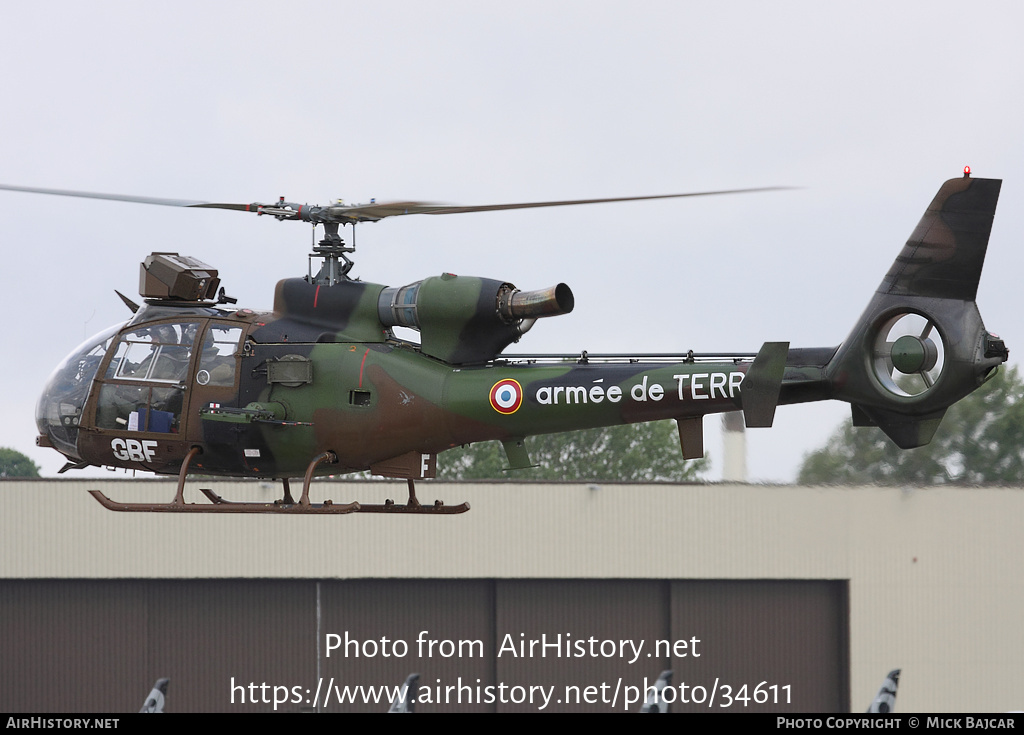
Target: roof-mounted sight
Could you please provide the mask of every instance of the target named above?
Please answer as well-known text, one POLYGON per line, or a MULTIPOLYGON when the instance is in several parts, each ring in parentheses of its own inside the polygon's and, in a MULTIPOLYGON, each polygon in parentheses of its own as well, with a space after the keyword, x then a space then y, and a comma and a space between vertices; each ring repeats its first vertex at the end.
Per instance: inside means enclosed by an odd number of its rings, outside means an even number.
POLYGON ((140 265, 140 296, 149 299, 186 301, 192 302, 214 300, 220 281, 217 270, 194 258, 173 253, 152 253, 140 265))

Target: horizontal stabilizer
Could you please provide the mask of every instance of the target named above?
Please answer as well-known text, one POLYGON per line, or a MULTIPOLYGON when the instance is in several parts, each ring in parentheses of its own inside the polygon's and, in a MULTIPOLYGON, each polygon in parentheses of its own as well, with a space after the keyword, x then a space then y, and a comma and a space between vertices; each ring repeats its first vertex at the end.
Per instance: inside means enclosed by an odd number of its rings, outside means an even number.
POLYGON ((747 428, 767 428, 772 426, 775 410, 777 406, 789 350, 789 342, 766 342, 758 353, 741 383, 741 403, 747 428))

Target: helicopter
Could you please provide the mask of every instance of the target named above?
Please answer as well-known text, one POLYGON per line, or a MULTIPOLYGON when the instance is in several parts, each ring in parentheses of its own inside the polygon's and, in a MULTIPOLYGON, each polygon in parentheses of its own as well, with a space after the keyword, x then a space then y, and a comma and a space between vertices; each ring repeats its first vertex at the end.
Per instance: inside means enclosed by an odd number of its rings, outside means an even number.
POLYGON ((941 187, 845 341, 835 347, 791 348, 787 342, 765 342, 756 353, 511 355, 503 353, 540 319, 570 313, 574 307, 573 291, 565 284, 526 292, 505 281, 444 273, 396 288, 350 278, 353 248, 339 236, 339 227, 402 215, 431 215, 763 191, 750 189, 639 197, 467 206, 404 202, 317 206, 290 202, 231 204, 8 186, 1 189, 161 205, 236 210, 323 226, 325 236, 312 248, 308 275, 278 281, 272 311, 238 308, 220 285, 219 272, 193 256, 154 252, 140 265, 141 306, 117 291, 134 315, 81 344, 54 370, 37 405, 38 446, 54 448, 68 460, 62 471, 96 465, 178 476, 176 495, 166 503, 125 503, 90 491, 105 508, 118 511, 312 513, 365 512, 443 514, 466 512, 469 504, 419 503, 414 480, 436 477, 437 456, 451 447, 500 440, 511 470, 531 467, 526 436, 675 418, 683 457, 703 457, 703 415, 741 410, 747 427, 771 427, 777 405, 835 399, 850 403, 855 426, 877 426, 904 450, 929 443, 947 408, 991 378, 1009 355, 1003 340, 985 329, 975 299, 1002 181, 972 177, 968 168, 941 187), (358 471, 407 480, 409 495, 406 503, 311 502, 312 478, 358 471), (189 474, 282 480, 284 496, 273 502, 231 501, 203 488, 208 502, 185 502, 182 489, 189 474), (419 343, 397 336, 399 326, 418 331, 419 343), (303 477, 302 495, 295 501, 288 481, 303 477))

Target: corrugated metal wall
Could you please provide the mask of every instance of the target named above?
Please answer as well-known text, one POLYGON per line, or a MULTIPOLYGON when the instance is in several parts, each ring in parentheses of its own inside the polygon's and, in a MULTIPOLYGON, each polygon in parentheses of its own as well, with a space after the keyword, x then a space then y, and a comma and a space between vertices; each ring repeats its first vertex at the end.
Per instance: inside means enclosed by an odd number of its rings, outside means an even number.
MULTIPOLYGON (((120 712, 137 710, 157 677, 170 676, 169 711, 268 711, 275 696, 285 701, 278 711, 308 711, 320 677, 333 694, 346 686, 396 686, 413 671, 422 675, 422 711, 538 711, 546 699, 537 687, 549 691, 545 711, 624 711, 628 685, 635 694, 664 668, 674 668, 676 692, 683 683, 692 705, 675 704, 673 710, 749 711, 753 710, 848 711, 848 617, 845 582, 782 581, 534 580, 7 580, 0 582, 0 711, 120 712), (723 704, 745 684, 750 698, 759 682, 792 689, 791 705, 723 704), (656 641, 683 641, 669 657, 656 641), (328 655, 327 634, 338 647, 328 655)), ((340 704, 334 696, 325 711, 385 711, 387 703, 340 704)))
POLYGON ((848 589, 845 583, 794 581, 707 581, 673 582, 671 603, 673 638, 685 637, 687 631, 700 631, 706 638, 705 655, 698 659, 686 659, 677 670, 683 675, 709 684, 716 676, 735 690, 747 683, 750 697, 760 683, 772 699, 754 711, 849 712, 849 662, 848 589), (791 688, 785 697, 782 688, 788 684, 791 688), (807 659, 819 658, 821 665, 807 659))
MULTIPOLYGON (((961 712, 1017 710, 1024 704, 1024 627, 1019 622, 1024 603, 1024 489, 988 487, 810 487, 739 485, 650 485, 555 483, 421 483, 421 500, 470 501, 474 510, 460 516, 427 518, 362 515, 330 517, 213 516, 110 513, 84 492, 96 488, 119 500, 167 501, 175 495, 175 481, 63 480, 0 480, 0 580, 211 580, 276 580, 275 589, 301 581, 324 580, 323 595, 339 580, 402 580, 404 586, 439 580, 570 583, 574 580, 630 580, 662 584, 659 580, 846 581, 849 601, 849 700, 857 711, 867 707, 889 669, 903 668, 897 707, 903 711, 961 712)), ((316 482, 313 497, 376 502, 405 493, 404 484, 384 482, 316 482)), ((202 482, 227 498, 272 499, 281 489, 252 482, 202 482)), ((19 643, 8 637, 0 641, 0 660, 19 643)), ((94 634, 78 627, 88 637, 107 637, 105 624, 97 621, 94 634)), ((196 483, 187 484, 186 498, 197 499, 196 483)), ((757 679, 773 683, 774 668, 757 679)), ((131 693, 152 683, 128 683, 131 693)), ((801 686, 832 687, 816 679, 801 686)), ((227 625, 213 615, 207 625, 227 625)), ((724 670, 706 672, 725 680, 724 670)))

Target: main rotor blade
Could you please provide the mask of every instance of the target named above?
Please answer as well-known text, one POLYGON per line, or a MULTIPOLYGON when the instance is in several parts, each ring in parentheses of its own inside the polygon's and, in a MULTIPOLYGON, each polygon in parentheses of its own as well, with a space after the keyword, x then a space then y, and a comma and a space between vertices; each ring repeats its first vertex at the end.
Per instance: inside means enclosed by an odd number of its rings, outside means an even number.
POLYGON ((605 198, 483 205, 450 205, 411 201, 407 202, 383 202, 364 205, 334 206, 327 208, 337 216, 375 220, 387 217, 414 214, 425 214, 434 215, 562 206, 691 197, 784 190, 793 187, 760 187, 752 188, 661 195, 605 198))
POLYGON ((435 215, 577 205, 705 196, 784 190, 793 187, 765 187, 697 192, 678 194, 501 204, 464 206, 412 201, 386 202, 351 205, 336 204, 323 207, 280 201, 272 204, 252 203, 221 203, 56 189, 15 186, 0 184, 0 190, 148 204, 166 206, 221 209, 268 214, 281 219, 299 219, 316 223, 351 223, 363 221, 377 221, 386 217, 419 214, 435 215))
POLYGON ((212 203, 199 201, 125 195, 32 187, 13 186, 0 184, 0 189, 13 191, 53 195, 139 203, 167 206, 217 208, 243 211, 247 211, 253 206, 248 204, 212 203))

